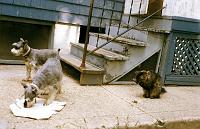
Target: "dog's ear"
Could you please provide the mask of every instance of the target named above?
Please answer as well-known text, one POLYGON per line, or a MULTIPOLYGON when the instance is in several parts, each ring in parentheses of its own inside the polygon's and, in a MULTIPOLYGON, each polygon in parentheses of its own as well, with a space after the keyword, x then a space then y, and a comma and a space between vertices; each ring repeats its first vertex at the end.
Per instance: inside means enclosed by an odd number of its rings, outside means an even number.
POLYGON ((24 39, 22 38, 20 38, 20 41, 24 42, 24 39))
POLYGON ((26 46, 27 48, 28 42, 26 39, 23 43, 22 41, 24 48, 26 46))
POLYGON ((20 38, 20 40, 24 45, 28 44, 28 41, 23 39, 24 38, 20 38))
POLYGON ((25 39, 24 44, 28 44, 28 40, 26 40, 25 39))
POLYGON ((17 43, 12 43, 13 48, 14 47, 17 46, 17 43))
POLYGON ((25 90, 28 86, 28 84, 26 82, 21 82, 21 84, 24 88, 25 90))

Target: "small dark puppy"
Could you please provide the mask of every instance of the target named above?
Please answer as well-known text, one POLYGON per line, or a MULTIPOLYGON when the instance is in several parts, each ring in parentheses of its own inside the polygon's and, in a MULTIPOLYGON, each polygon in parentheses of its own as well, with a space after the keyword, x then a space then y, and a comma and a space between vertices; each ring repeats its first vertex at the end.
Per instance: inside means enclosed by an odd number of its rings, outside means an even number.
POLYGON ((25 98, 24 107, 28 108, 33 106, 33 105, 35 102, 35 98, 43 94, 47 95, 46 96, 45 100, 44 105, 48 105, 55 99, 56 95, 56 94, 61 92, 61 83, 63 74, 61 65, 60 60, 59 58, 49 58, 46 62, 36 73, 33 78, 33 79, 32 83, 22 83, 23 86, 25 90, 24 92, 25 98))
POLYGON ((26 66, 26 79, 23 80, 26 81, 30 81, 32 80, 31 73, 32 69, 36 70, 34 71, 36 72, 39 68, 41 66, 45 63, 48 58, 51 58, 59 56, 59 53, 60 49, 56 50, 50 49, 34 49, 29 47, 28 42, 29 41, 22 39, 24 38, 20 38, 20 41, 17 42, 12 44, 13 48, 11 49, 11 53, 16 56, 20 56, 24 57, 25 64, 26 66))
POLYGON ((144 92, 143 97, 148 98, 152 98, 150 99, 156 98, 160 98, 160 94, 163 93, 167 92, 166 91, 162 86, 161 79, 160 75, 151 71, 145 70, 141 70, 143 71, 136 72, 136 83, 140 85, 142 87, 144 92))

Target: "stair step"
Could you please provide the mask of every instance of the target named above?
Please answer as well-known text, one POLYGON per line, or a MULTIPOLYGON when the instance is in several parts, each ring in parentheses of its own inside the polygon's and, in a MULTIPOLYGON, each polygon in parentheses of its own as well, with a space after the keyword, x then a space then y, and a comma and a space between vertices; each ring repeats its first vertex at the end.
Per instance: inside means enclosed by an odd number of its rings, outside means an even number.
MULTIPOLYGON (((118 54, 101 48, 99 49, 92 54, 94 54, 100 57, 102 57, 108 60, 114 60, 112 61, 116 60, 121 61, 128 60, 129 58, 129 57, 121 55, 122 54, 118 54)), ((79 48, 82 49, 84 48, 84 44, 76 43, 71 43, 71 45, 79 48)), ((88 44, 87 50, 90 52, 96 48, 97 47, 88 44)))
POLYGON ((105 71, 104 69, 100 68, 86 62, 85 65, 85 67, 83 68, 80 67, 82 60, 68 53, 63 50, 61 50, 60 53, 60 59, 65 63, 73 67, 80 72, 80 85, 102 85, 103 83, 103 78, 105 71))
MULTIPOLYGON (((149 45, 145 42, 136 40, 126 37, 127 38, 123 37, 118 37, 118 38, 114 40, 114 41, 118 43, 131 45, 136 46, 147 46, 149 45)), ((114 37, 110 35, 104 34, 90 33, 91 36, 97 36, 95 37, 99 36, 99 38, 108 39, 108 40, 112 40, 114 37)))
MULTIPOLYGON (((144 29, 142 30, 141 28, 137 27, 136 27, 132 29, 127 32, 121 36, 119 37, 122 37, 132 39, 139 41, 147 42, 148 32, 148 31, 144 29)), ((108 26, 107 24, 106 29, 106 33, 107 35, 109 31, 109 35, 116 36, 123 32, 128 31, 126 30, 130 28, 130 26, 125 26, 121 25, 119 29, 119 26, 118 25, 114 25, 108 26)))
POLYGON ((60 57, 62 61, 72 66, 79 71, 84 73, 97 74, 103 74, 104 72, 104 70, 91 64, 86 62, 85 67, 86 68, 80 68, 81 63, 82 61, 81 59, 74 56, 68 53, 65 53, 65 52, 61 50, 60 53, 60 57))
MULTIPOLYGON (((119 41, 121 42, 115 40, 102 47, 103 49, 117 53, 125 56, 129 56, 132 51, 130 50, 133 48, 145 48, 145 47, 150 45, 144 42, 138 41, 130 39, 122 38, 119 37, 119 39, 123 39, 119 41), (133 45, 128 45, 131 43, 133 45), (123 41, 124 40, 126 41, 123 41)), ((94 33, 96 34, 92 33, 94 34, 90 35, 89 44, 93 46, 101 46, 101 45, 106 43, 108 41, 107 39, 107 35, 99 35, 99 39, 98 36, 98 34, 94 33)), ((109 37, 111 37, 110 35, 109 37)))
MULTIPOLYGON (((171 33, 169 32, 171 31, 167 30, 162 29, 164 30, 160 29, 150 28, 144 27, 140 27, 142 26, 138 27, 137 26, 133 29, 136 30, 144 32, 146 31, 147 32, 151 32, 164 33, 171 33)), ((133 26, 129 26, 126 24, 121 24, 121 28, 129 28, 133 26)), ((116 25, 111 25, 114 26, 119 27, 116 25)))

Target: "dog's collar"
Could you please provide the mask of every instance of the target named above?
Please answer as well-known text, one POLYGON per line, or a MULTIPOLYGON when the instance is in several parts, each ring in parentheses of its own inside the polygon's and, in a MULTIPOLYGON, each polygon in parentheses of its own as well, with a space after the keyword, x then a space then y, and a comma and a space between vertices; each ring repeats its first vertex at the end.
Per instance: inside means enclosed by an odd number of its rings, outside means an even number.
POLYGON ((25 57, 30 53, 31 49, 28 45, 28 49, 26 53, 22 55, 24 56, 22 57, 25 57))

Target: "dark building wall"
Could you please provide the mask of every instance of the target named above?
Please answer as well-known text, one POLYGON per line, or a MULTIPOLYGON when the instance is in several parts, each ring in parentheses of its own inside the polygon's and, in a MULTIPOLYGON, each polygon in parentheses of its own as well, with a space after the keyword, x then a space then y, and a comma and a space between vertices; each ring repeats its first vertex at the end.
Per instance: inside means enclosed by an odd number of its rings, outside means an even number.
MULTIPOLYGON (((72 23, 76 24, 85 25, 87 24, 88 15, 89 11, 89 5, 90 0, 0 0, 0 15, 18 17, 48 21, 64 23, 72 23)), ((103 23, 109 22, 108 21, 111 15, 111 11, 113 7, 114 1, 116 2, 115 5, 114 10, 115 10, 113 14, 116 20, 120 18, 120 12, 123 11, 124 0, 105 0, 106 2, 105 7, 103 7, 104 0, 94 0, 94 8, 93 12, 92 25, 94 26, 98 26, 99 17, 101 17, 102 13, 102 8, 105 8, 103 18, 103 23)))

